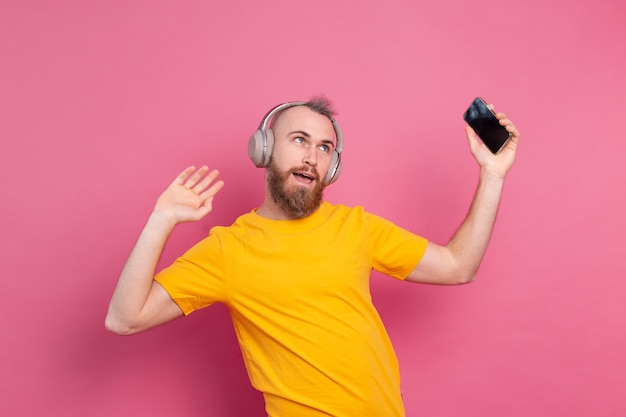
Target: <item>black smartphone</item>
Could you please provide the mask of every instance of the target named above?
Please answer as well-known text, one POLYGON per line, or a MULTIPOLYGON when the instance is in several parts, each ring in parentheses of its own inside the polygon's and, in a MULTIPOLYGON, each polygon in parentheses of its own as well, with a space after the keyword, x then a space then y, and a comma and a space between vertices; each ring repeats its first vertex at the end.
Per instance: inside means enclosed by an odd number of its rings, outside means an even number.
POLYGON ((463 115, 464 120, 473 129, 483 142, 493 154, 498 154, 511 137, 509 132, 501 125, 495 114, 482 98, 477 97, 470 105, 463 115))

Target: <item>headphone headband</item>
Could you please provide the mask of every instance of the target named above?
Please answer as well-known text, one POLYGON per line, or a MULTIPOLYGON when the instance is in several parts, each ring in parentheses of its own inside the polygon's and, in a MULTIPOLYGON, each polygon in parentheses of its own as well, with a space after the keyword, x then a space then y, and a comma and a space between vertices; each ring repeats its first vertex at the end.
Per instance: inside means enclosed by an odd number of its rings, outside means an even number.
POLYGON ((259 126, 259 129, 267 129, 269 123, 274 116, 281 111, 291 107, 300 106, 305 104, 305 102, 299 101, 293 102, 288 102, 280 104, 276 106, 269 111, 267 113, 263 118, 259 126))

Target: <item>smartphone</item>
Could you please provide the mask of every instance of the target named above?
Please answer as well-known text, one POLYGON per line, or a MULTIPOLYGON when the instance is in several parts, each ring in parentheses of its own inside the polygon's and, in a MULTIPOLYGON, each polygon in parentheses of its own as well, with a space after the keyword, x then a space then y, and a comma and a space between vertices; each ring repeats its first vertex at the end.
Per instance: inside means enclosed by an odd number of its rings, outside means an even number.
POLYGON ((473 129, 483 142, 493 154, 498 154, 512 136, 499 122, 495 114, 482 98, 477 97, 470 105, 463 115, 464 120, 473 129))

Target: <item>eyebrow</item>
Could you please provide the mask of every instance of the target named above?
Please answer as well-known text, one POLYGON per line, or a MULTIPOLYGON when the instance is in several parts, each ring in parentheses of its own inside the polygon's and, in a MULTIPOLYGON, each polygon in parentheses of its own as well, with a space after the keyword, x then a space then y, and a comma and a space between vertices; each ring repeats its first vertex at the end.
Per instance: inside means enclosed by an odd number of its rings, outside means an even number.
POLYGON ((311 136, 308 132, 300 130, 296 130, 289 133, 289 137, 290 136, 294 134, 299 134, 308 138, 312 137, 311 136))
MULTIPOLYGON (((304 136, 308 139, 312 138, 311 137, 311 136, 308 132, 300 130, 296 130, 289 133, 289 137, 290 136, 294 134, 298 134, 304 136)), ((329 139, 325 139, 321 141, 323 142, 321 143, 329 145, 333 148, 335 147, 334 141, 329 139)))

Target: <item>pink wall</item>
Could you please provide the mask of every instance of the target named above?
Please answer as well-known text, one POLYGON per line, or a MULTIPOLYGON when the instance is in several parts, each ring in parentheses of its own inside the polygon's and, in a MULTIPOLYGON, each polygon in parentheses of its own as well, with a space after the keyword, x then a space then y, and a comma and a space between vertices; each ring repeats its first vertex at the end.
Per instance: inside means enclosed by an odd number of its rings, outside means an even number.
POLYGON ((342 178, 327 191, 326 198, 336 203, 359 204, 433 240, 444 242, 465 215, 478 173, 465 144, 461 114, 474 96, 482 95, 513 118, 523 134, 518 160, 509 178, 495 234, 477 282, 469 287, 443 288, 404 284, 375 274, 372 291, 398 352, 408 415, 433 417, 626 416, 626 315, 624 297, 626 290, 626 145, 623 129, 626 113, 626 7, 620 0, 520 1, 297 1, 6 1, 0 7, 0 231, 1 302, 0 407, 1 416, 263 416, 262 400, 249 386, 226 310, 219 306, 138 336, 123 338, 105 332, 103 320, 116 277, 158 194, 185 165, 206 163, 222 170, 226 184, 209 219, 178 229, 164 255, 163 265, 207 233, 211 226, 228 223, 261 202, 262 174, 246 158, 246 141, 266 110, 276 103, 324 92, 336 102, 346 142, 342 178))

